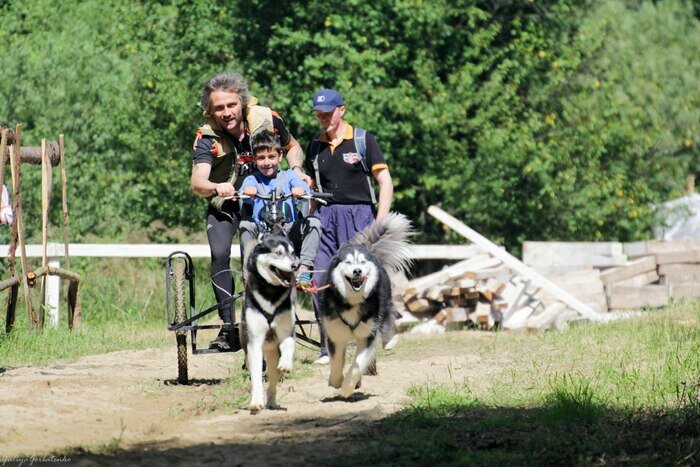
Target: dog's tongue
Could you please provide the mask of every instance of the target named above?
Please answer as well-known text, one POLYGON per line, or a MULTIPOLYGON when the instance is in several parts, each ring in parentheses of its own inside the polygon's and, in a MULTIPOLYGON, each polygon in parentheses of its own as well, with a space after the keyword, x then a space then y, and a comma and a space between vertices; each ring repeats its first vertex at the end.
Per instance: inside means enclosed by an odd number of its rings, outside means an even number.
POLYGON ((354 276, 353 279, 351 281, 353 285, 353 286, 358 287, 362 285, 366 279, 368 277, 365 275, 363 275, 356 278, 354 276))

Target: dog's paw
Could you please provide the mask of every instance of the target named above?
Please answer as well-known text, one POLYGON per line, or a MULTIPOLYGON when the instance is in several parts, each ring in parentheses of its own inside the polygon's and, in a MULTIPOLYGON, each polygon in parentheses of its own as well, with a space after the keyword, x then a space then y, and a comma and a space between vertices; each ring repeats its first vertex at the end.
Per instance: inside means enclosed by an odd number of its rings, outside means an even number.
POLYGON ((263 410, 264 408, 263 404, 262 403, 258 403, 254 404, 251 403, 250 407, 249 407, 251 414, 256 414, 263 410))
POLYGON ((361 381, 362 381, 360 377, 357 382, 355 386, 355 389, 359 389, 361 386, 361 381))
POLYGON ((266 405, 266 408, 270 410, 279 410, 280 408, 280 407, 276 402, 274 399, 273 400, 269 400, 266 405))
POLYGON ((283 374, 288 373, 292 371, 293 366, 292 362, 288 362, 280 361, 277 367, 278 371, 283 374))
POLYGON ((329 386, 337 389, 341 388, 342 382, 343 380, 342 375, 339 377, 334 378, 333 375, 331 375, 328 382, 329 386))
POLYGON ((351 384, 350 386, 347 385, 342 385, 344 386, 340 389, 339 394, 342 398, 347 399, 353 394, 354 390, 354 389, 351 384))

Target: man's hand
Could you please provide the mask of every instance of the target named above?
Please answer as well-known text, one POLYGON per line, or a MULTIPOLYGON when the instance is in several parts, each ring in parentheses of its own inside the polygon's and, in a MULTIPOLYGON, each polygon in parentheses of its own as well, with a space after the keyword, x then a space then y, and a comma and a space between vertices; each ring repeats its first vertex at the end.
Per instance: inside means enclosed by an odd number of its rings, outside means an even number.
POLYGON ((214 194, 218 195, 222 197, 233 197, 236 192, 231 182, 225 182, 223 183, 217 183, 214 188, 215 192, 214 194))
POLYGON ((293 187, 291 190, 292 197, 294 198, 298 198, 302 197, 305 193, 305 191, 303 188, 297 187, 293 187))
POLYGON ((251 197, 256 197, 257 195, 257 188, 252 186, 248 186, 250 187, 246 187, 243 191, 243 194, 248 196, 251 197))
POLYGON ((309 188, 312 188, 314 183, 313 179, 308 175, 301 171, 301 169, 295 169, 295 173, 306 183, 309 188))

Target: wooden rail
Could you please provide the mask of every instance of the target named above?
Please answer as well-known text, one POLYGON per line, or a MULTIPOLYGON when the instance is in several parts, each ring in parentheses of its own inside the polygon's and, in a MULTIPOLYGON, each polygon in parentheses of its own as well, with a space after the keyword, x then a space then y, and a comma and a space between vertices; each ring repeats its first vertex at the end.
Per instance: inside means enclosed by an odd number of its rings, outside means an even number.
MULTIPOLYGON (((164 258, 174 251, 184 251, 194 258, 210 258, 210 250, 208 244, 69 244, 70 257, 105 257, 124 258, 147 257, 159 257, 164 258)), ((472 257, 478 253, 480 249, 473 245, 413 245, 413 259, 420 260, 458 260, 472 257)), ((64 258, 66 245, 57 243, 47 243, 46 256, 50 258, 64 258)), ((41 244, 28 244, 26 248, 26 257, 42 257, 44 252, 41 244)), ((240 249, 238 244, 233 244, 231 254, 232 258, 240 258, 240 249)), ((0 245, 0 257, 7 257, 9 252, 9 245, 0 245)))

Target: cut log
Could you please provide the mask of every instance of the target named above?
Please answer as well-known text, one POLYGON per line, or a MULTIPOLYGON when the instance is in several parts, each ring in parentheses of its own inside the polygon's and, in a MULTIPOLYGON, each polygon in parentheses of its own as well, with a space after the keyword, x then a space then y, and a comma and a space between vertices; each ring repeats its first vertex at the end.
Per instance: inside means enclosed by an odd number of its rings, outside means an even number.
POLYGON ((406 308, 412 313, 422 313, 427 312, 435 308, 427 299, 419 298, 414 298, 406 303, 406 308))
POLYGON ((445 309, 446 315, 446 322, 451 323, 463 323, 468 321, 468 309, 459 307, 451 307, 445 309))
MULTIPOLYGON (((42 147, 20 147, 20 163, 28 163, 38 165, 42 164, 42 147)), ((46 144, 46 154, 51 166, 57 166, 60 162, 60 149, 58 141, 48 141, 46 144)), ((9 160, 9 146, 5 151, 4 157, 6 164, 9 160)))

